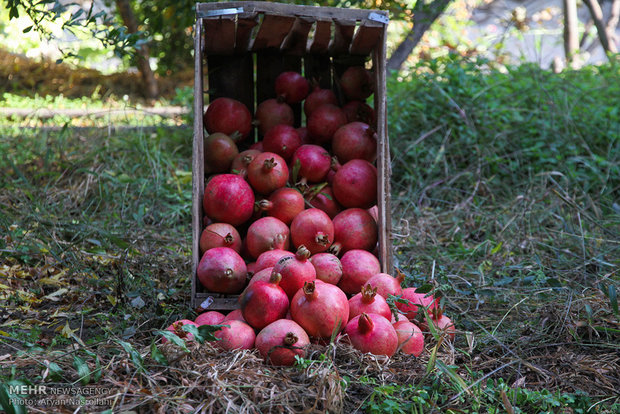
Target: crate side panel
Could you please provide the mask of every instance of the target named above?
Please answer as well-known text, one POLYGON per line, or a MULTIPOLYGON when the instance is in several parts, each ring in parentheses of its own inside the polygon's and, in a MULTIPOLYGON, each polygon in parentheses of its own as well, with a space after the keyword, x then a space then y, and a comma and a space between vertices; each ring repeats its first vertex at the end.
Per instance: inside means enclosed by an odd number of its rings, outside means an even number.
POLYGON ((279 50, 284 40, 289 33, 295 21, 295 17, 289 16, 270 15, 266 14, 255 38, 252 46, 252 50, 257 51, 264 49, 277 49, 279 50))
POLYGON ((204 49, 206 54, 232 54, 234 50, 236 28, 234 16, 222 16, 222 17, 211 19, 205 19, 204 26, 205 45, 204 49))
POLYGON ((305 53, 308 36, 308 34, 315 20, 302 17, 296 19, 290 32, 285 39, 281 47, 282 52, 289 54, 300 56, 305 53))
POLYGON ((384 30, 385 26, 377 23, 366 21, 361 24, 358 28, 351 43, 350 52, 351 54, 362 55, 366 55, 372 52, 373 50, 378 44, 382 38, 382 34, 384 30))
POLYGON ((329 47, 329 53, 333 55, 339 55, 348 54, 349 49, 355 30, 355 21, 344 21, 336 20, 334 28, 334 38, 332 42, 329 47))
POLYGON ((311 43, 308 46, 308 52, 312 54, 326 54, 331 40, 332 32, 332 25, 331 21, 324 20, 320 20, 316 22, 316 26, 314 36, 311 43))
POLYGON ((252 39, 252 33, 254 29, 258 23, 258 15, 254 13, 243 13, 238 16, 236 33, 235 44, 235 52, 244 52, 248 50, 252 39))

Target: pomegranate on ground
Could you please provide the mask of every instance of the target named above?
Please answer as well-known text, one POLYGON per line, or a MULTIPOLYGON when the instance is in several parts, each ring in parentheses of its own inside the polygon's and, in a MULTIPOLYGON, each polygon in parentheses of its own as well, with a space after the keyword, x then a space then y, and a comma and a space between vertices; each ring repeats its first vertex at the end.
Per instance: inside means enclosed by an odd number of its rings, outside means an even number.
POLYGON ((331 89, 322 89, 318 86, 309 94, 304 102, 304 112, 307 118, 319 107, 326 104, 338 105, 337 99, 334 93, 331 89))
POLYGON ((295 255, 292 252, 281 249, 275 249, 273 250, 269 250, 264 252, 257 258, 256 263, 256 272, 260 271, 266 268, 272 267, 283 257, 289 256, 292 257, 295 255))
POLYGON ((207 325, 218 325, 225 319, 225 315, 219 312, 215 311, 208 311, 199 315, 195 320, 196 326, 207 325))
POLYGON ((338 257, 330 253, 319 253, 310 257, 310 261, 314 267, 316 272, 316 278, 326 283, 337 285, 342 275, 342 265, 338 257))
POLYGON ((280 274, 274 272, 268 281, 258 281, 248 286, 240 299, 242 315, 247 322, 255 329, 260 329, 277 320, 284 318, 288 311, 289 307, 289 299, 283 289, 279 285, 282 278, 280 274))
POLYGON ((255 198, 251 187, 242 177, 232 174, 222 174, 214 176, 206 185, 203 200, 203 207, 206 215, 213 221, 226 223, 237 226, 247 221, 253 215, 255 198))
POLYGON ((260 135, 263 136, 274 126, 282 124, 292 126, 294 123, 294 115, 293 111, 289 105, 279 99, 268 99, 259 104, 256 110, 254 123, 258 125, 258 130, 260 135))
POLYGON ((351 66, 342 75, 340 79, 340 86, 342 91, 349 100, 355 100, 364 101, 374 93, 375 88, 374 81, 370 72, 361 66, 351 66))
POLYGON ((455 326, 451 319, 442 313, 439 317, 435 318, 431 318, 434 325, 442 334, 447 334, 448 338, 454 341, 456 330, 455 326))
POLYGON ((380 264, 378 258, 368 251, 355 249, 345 253, 340 260, 343 268, 343 275, 338 285, 346 294, 355 294, 361 292, 361 287, 367 283, 370 278, 380 272, 380 264))
POLYGON ((234 159, 239 153, 237 146, 233 140, 228 135, 221 133, 214 133, 204 138, 204 169, 206 174, 221 173, 228 172, 234 159))
MULTIPOLYGON (((194 338, 192 334, 183 330, 183 325, 190 325, 199 326, 195 322, 187 319, 183 319, 174 322, 166 328, 166 330, 172 332, 180 338, 191 342, 194 338)), ((168 339, 162 336, 162 343, 167 343, 168 339)))
POLYGON ((402 298, 410 302, 408 303, 403 303, 397 302, 396 304, 397 308, 411 320, 415 319, 416 316, 420 311, 419 307, 426 308, 431 312, 438 307, 438 302, 432 295, 428 295, 425 293, 417 293, 415 288, 406 288, 402 290, 402 298))
POLYGON ((263 200, 256 202, 259 209, 267 213, 267 215, 274 217, 280 220, 289 226, 293 220, 299 213, 305 209, 305 203, 303 195, 296 189, 286 187, 275 190, 270 196, 268 200, 263 200))
POLYGON ((263 141, 263 147, 264 151, 271 152, 278 154, 287 162, 290 160, 294 153, 302 144, 301 139, 296 129, 289 125, 276 125, 269 130, 265 135, 263 141))
POLYGON ((264 217, 257 220, 249 226, 246 238, 246 243, 248 251, 253 258, 257 259, 263 252, 276 249, 285 250, 289 248, 289 229, 286 224, 274 217, 264 217))
POLYGON ((366 124, 362 122, 352 122, 342 126, 334 133, 332 141, 332 152, 337 158, 339 162, 343 164, 354 159, 360 159, 372 162, 376 160, 377 143, 374 131, 366 124))
POLYGON ((350 101, 342 107, 343 111, 347 118, 348 122, 357 122, 355 121, 363 122, 369 125, 376 125, 376 117, 374 109, 365 103, 365 102, 353 100, 355 101, 350 101))
POLYGON ((201 252, 203 253, 212 248, 219 247, 229 247, 239 253, 241 250, 242 240, 238 232, 234 226, 226 223, 212 223, 203 230, 199 243, 201 252))
POLYGON ((398 336, 398 340, 399 348, 403 353, 413 355, 417 357, 421 355, 424 350, 424 335, 418 326, 409 321, 405 320, 394 323, 393 326, 398 336))
POLYGON ((332 188, 329 185, 319 184, 316 189, 311 187, 306 196, 306 199, 310 205, 323 211, 332 219, 342 211, 342 207, 335 199, 332 188))
POLYGON ((373 313, 378 314, 384 317, 389 321, 390 321, 392 317, 390 308, 385 299, 381 295, 377 294, 377 290, 368 285, 362 287, 361 292, 353 296, 349 301, 349 320, 351 320, 355 317, 363 313, 373 313))
POLYGON ((326 251, 332 244, 334 237, 334 227, 332 222, 325 212, 315 208, 311 208, 300 212, 294 219, 291 224, 291 239, 295 249, 303 245, 313 254, 326 251))
POLYGON ((248 167, 247 173, 247 177, 250 184, 257 192, 266 195, 271 193, 277 189, 286 186, 289 175, 288 167, 284 159, 275 153, 267 152, 263 152, 255 157, 248 167))
POLYGON ((306 282, 310 282, 316 279, 316 272, 314 267, 308 259, 310 256, 310 252, 305 246, 300 245, 294 257, 284 257, 279 260, 273 268, 273 274, 281 274, 281 279, 280 286, 286 293, 289 299, 292 299, 296 292, 303 287, 306 282))
POLYGON ((296 293, 291 301, 290 310, 293 320, 303 327, 310 337, 314 337, 328 339, 333 335, 341 331, 347 324, 349 313, 349 304, 346 295, 336 286, 318 280, 307 283, 296 293))
POLYGON ((307 96, 309 94, 310 88, 309 82, 299 73, 292 71, 288 71, 280 74, 275 81, 275 94, 289 104, 298 103, 304 100, 307 96))
POLYGON ((378 273, 371 277, 367 282, 368 284, 377 289, 377 293, 386 298, 390 295, 396 296, 400 296, 402 293, 402 289, 401 284, 403 280, 404 276, 396 278, 388 274, 384 273, 378 273))
POLYGON ((344 253, 350 250, 358 249, 370 251, 374 248, 378 240, 378 228, 377 224, 370 214, 365 210, 358 208, 351 208, 343 211, 336 215, 333 220, 334 230, 334 242, 330 249, 331 252, 337 255, 344 253))
POLYGON ((324 181, 331 168, 332 160, 328 151, 324 148, 317 145, 308 144, 300 146, 296 151, 291 159, 291 171, 293 171, 297 168, 299 169, 297 179, 304 178, 311 183, 315 183, 324 181), (295 167, 298 163, 299 167, 295 167))
POLYGON ((211 134, 220 132, 230 136, 236 132, 239 132, 239 140, 246 138, 250 133, 252 126, 252 119, 251 114, 247 107, 239 101, 229 98, 218 98, 209 104, 204 115, 204 125, 207 131, 211 134))
POLYGON ((364 353, 370 353, 376 355, 385 355, 389 357, 393 356, 398 347, 398 335, 389 320, 380 315, 371 313, 370 314, 362 313, 351 320, 346 326, 345 333, 353 347, 364 353))
POLYGON ((300 325, 293 321, 288 319, 280 319, 270 324, 261 330, 256 338, 255 345, 259 352, 266 362, 278 366, 289 366, 294 365, 296 356, 305 357, 306 353, 306 348, 309 344, 309 338, 307 334, 300 325))
POLYGON ((336 200, 343 206, 349 208, 357 207, 366 209, 372 207, 377 202, 377 172, 375 167, 367 161, 355 159, 348 162, 338 169, 334 176, 332 186, 336 200))
POLYGON ((200 261, 197 270, 197 277, 204 287, 209 291, 219 293, 238 293, 245 285, 247 274, 247 268, 245 263, 239 254, 231 248, 225 247, 216 247, 205 252, 200 261))
POLYGON ((344 113, 340 108, 335 105, 329 104, 325 104, 315 109, 309 117, 308 116, 307 125, 308 131, 313 141, 319 143, 323 144, 331 141, 335 133, 339 128, 347 123, 346 115, 344 113))
POLYGON ((229 326, 224 326, 213 334, 213 335, 220 340, 214 342, 216 346, 224 350, 229 351, 237 349, 253 349, 255 342, 255 333, 252 327, 243 321, 237 320, 229 320, 224 324, 229 326))

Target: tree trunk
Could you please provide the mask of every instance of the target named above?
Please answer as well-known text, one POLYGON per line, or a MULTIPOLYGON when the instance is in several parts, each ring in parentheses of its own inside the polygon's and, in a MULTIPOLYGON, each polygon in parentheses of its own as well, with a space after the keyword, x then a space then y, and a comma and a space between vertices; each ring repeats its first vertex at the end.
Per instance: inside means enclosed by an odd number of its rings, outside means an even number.
POLYGON ((421 39, 423 35, 437 18, 442 14, 452 0, 434 0, 427 4, 425 0, 418 0, 415 5, 413 11, 413 28, 392 54, 387 63, 388 74, 391 71, 399 71, 404 63, 421 39))
MULTIPOLYGON (((606 27, 603 17, 603 13, 599 3, 597 0, 583 0, 588 8, 596 26, 599 38, 602 46, 606 53, 617 53, 618 51, 614 41, 614 33, 606 27)), ((610 19, 611 21, 613 17, 613 9, 618 7, 615 1, 612 7, 612 16, 610 19)))
POLYGON ((575 69, 578 65, 577 56, 579 52, 578 21, 576 0, 563 0, 564 14, 564 47, 566 60, 568 64, 575 69))
MULTIPOLYGON (((149 51, 147 45, 142 45, 137 48, 137 65, 142 77, 144 83, 146 87, 146 97, 152 99, 157 98, 159 94, 158 85, 149 63, 149 51)), ((138 25, 132 8, 129 0, 116 0, 116 5, 124 24, 127 28, 129 33, 136 33, 138 30, 138 25)))

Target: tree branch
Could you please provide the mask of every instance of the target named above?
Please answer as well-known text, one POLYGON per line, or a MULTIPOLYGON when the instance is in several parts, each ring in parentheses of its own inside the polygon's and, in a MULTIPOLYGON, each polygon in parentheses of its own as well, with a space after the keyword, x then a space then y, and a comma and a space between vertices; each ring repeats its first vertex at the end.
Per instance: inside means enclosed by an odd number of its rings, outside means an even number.
POLYGON ((584 0, 584 2, 588 8, 592 17, 597 28, 598 35, 602 46, 606 53, 615 53, 618 51, 613 38, 609 34, 603 20, 603 13, 598 0, 584 0), (610 36, 612 39, 611 43, 610 41, 610 36))

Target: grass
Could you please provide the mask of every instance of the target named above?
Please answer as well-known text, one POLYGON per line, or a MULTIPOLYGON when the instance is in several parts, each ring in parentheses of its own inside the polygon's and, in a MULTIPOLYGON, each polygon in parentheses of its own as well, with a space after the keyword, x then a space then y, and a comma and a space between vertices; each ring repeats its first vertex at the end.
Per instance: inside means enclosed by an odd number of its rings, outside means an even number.
POLYGON ((460 329, 453 344, 437 337, 428 341, 427 351, 419 360, 398 356, 387 362, 364 356, 339 343, 326 348, 317 347, 293 369, 266 368, 253 352, 220 354, 208 345, 192 345, 188 354, 175 345, 155 346, 156 332, 180 317, 194 317, 189 309, 191 164, 191 129, 165 126, 113 131, 101 129, 31 129, 4 127, 0 139, 0 307, 0 363, 0 405, 9 412, 20 408, 4 406, 3 394, 14 384, 87 385, 106 391, 115 409, 191 411, 199 408, 245 412, 291 411, 314 406, 317 411, 390 413, 465 412, 546 412, 605 413, 618 412, 619 332, 616 289, 620 262, 620 134, 618 66, 610 65, 555 75, 527 65, 501 72, 480 61, 468 62, 443 59, 420 66, 417 78, 389 81, 390 136, 392 143, 392 186, 395 256, 410 285, 430 285, 460 329))

